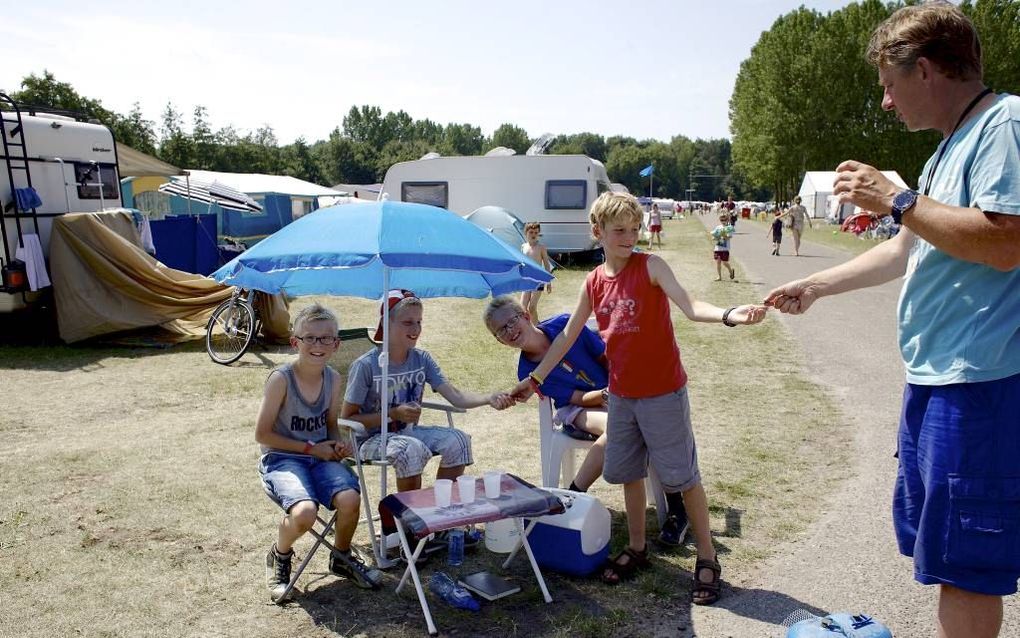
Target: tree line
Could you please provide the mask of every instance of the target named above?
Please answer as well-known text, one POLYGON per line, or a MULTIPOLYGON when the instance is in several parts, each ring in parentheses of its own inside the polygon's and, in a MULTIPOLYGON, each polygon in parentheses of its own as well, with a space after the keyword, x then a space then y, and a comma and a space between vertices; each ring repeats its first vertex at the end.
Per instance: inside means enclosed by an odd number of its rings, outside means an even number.
MULTIPOLYGON (((523 128, 506 122, 487 137, 478 126, 465 123, 441 124, 428 119, 415 120, 403 110, 383 113, 379 106, 353 106, 326 139, 310 143, 301 137, 290 144, 280 144, 271 126, 243 132, 230 125, 214 131, 206 107, 196 106, 187 125, 183 114, 170 103, 164 108, 159 125, 144 118, 138 102, 126 116, 105 108, 99 100, 80 95, 73 87, 45 71, 41 76, 31 74, 22 80, 20 90, 10 94, 18 103, 70 110, 109 125, 118 141, 179 167, 216 171, 285 174, 323 185, 381 182, 387 169, 396 162, 415 160, 432 151, 444 155, 479 155, 501 145, 522 154, 535 142, 523 128)), ((649 194, 650 179, 638 175, 648 165, 655 166, 651 184, 654 196, 718 201, 727 197, 765 199, 769 194, 731 170, 730 142, 725 139, 694 140, 678 135, 668 142, 584 133, 556 135, 546 152, 560 154, 581 153, 603 162, 611 179, 627 186, 634 194, 649 194)))
MULTIPOLYGON (((733 166, 753 184, 766 187, 784 201, 797 191, 805 170, 833 170, 841 161, 853 158, 886 170, 896 170, 909 183, 913 185, 940 138, 937 133, 911 134, 894 116, 881 110, 882 91, 876 71, 864 57, 873 28, 904 4, 864 0, 825 15, 803 7, 779 17, 767 32, 763 33, 740 69, 730 101, 733 166)), ((1020 86, 1020 2, 1015 0, 964 1, 960 6, 976 25, 981 39, 986 84, 998 91, 1016 93, 1020 86)))

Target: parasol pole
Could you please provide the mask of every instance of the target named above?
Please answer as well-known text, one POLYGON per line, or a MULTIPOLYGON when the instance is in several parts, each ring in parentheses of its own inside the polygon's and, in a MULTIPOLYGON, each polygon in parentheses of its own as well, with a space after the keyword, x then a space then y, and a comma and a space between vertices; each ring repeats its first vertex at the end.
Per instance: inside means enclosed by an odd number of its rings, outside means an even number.
POLYGON ((379 395, 381 403, 381 441, 380 462, 382 466, 381 497, 386 497, 387 470, 386 466, 387 452, 388 418, 388 407, 390 402, 389 365, 388 357, 389 353, 388 335, 389 331, 389 305, 388 301, 389 289, 389 269, 384 262, 383 267, 382 325, 383 329, 383 339, 382 352, 380 356, 381 374, 379 395))

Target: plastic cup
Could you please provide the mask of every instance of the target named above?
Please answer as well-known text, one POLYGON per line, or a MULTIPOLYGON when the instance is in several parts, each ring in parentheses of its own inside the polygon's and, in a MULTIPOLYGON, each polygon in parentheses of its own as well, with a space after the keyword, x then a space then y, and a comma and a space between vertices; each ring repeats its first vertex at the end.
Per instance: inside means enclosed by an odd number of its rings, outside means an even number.
POLYGON ((468 504, 474 502, 476 493, 476 477, 472 476, 460 476, 457 480, 460 500, 462 504, 468 504))
POLYGON ((495 499, 500 497, 501 489, 501 484, 503 472, 501 471, 487 471, 484 475, 484 486, 486 498, 495 499))
POLYGON ((439 507, 447 507, 451 505, 452 491, 452 481, 449 479, 437 479, 434 484, 434 492, 436 505, 439 507))

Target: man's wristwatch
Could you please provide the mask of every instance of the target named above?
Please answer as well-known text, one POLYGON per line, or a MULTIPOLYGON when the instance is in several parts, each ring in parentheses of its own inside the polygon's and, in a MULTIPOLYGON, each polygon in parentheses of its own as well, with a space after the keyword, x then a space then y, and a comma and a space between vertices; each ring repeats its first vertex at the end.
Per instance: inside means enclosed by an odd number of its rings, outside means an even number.
POLYGON ((901 224, 903 215, 915 205, 918 197, 918 192, 910 189, 905 189, 894 196, 891 208, 891 217, 896 224, 901 224))

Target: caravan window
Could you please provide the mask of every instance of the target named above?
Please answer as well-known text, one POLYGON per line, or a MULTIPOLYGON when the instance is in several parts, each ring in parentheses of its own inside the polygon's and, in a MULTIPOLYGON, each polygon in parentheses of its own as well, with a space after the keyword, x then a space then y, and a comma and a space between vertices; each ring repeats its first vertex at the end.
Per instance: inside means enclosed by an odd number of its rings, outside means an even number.
POLYGON ((74 165, 74 183, 78 185, 78 199, 99 199, 99 182, 103 183, 103 199, 120 199, 120 185, 117 179, 117 167, 112 164, 96 164, 89 162, 76 161, 74 165))
POLYGON ((585 209, 587 205, 587 184, 585 180, 549 180, 546 182, 545 203, 546 209, 585 209))
POLYGON ((448 193, 448 182, 401 182, 401 201, 426 204, 443 208, 447 208, 449 200, 448 193))
POLYGON ((102 182, 102 198, 109 200, 119 199, 119 182, 115 165, 111 164, 99 164, 76 162, 74 166, 75 170, 75 180, 77 187, 78 198, 83 200, 88 199, 100 199, 99 183, 102 182))

